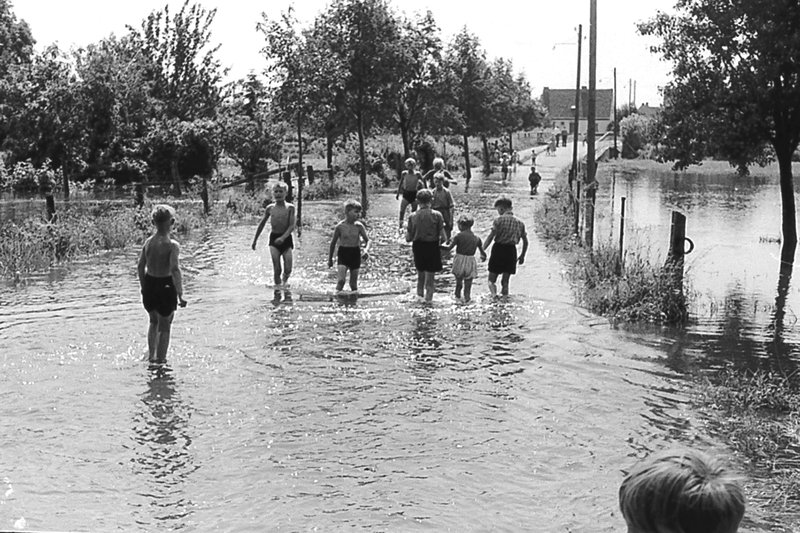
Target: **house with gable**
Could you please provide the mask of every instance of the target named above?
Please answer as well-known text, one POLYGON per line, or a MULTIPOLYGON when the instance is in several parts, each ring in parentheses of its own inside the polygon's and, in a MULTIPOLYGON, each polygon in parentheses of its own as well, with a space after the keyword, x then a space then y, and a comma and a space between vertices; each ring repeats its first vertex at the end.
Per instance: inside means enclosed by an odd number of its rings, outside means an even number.
MULTIPOLYGON (((549 117, 554 127, 568 131, 571 136, 573 132, 575 115, 574 107, 575 101, 575 89, 551 89, 545 86, 541 99, 542 104, 548 111, 549 117)), ((605 133, 613 121, 614 110, 613 105, 614 100, 613 89, 596 89, 596 105, 595 112, 597 134, 605 133)), ((582 87, 580 97, 579 135, 585 134, 588 129, 588 91, 587 87, 582 87)))

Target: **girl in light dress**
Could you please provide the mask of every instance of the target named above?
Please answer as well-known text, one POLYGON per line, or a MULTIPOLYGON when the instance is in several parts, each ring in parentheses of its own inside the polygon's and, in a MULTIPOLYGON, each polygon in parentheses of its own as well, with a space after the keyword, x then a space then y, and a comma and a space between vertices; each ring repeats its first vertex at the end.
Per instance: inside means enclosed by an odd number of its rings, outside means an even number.
POLYGON ((456 279, 455 298, 461 299, 463 286, 464 301, 469 302, 471 298, 472 280, 477 277, 477 263, 475 257, 476 251, 480 251, 481 261, 485 261, 487 256, 483 247, 482 240, 471 231, 475 220, 470 215, 462 215, 457 222, 459 232, 445 248, 449 251, 456 247, 456 255, 452 264, 452 272, 456 279))

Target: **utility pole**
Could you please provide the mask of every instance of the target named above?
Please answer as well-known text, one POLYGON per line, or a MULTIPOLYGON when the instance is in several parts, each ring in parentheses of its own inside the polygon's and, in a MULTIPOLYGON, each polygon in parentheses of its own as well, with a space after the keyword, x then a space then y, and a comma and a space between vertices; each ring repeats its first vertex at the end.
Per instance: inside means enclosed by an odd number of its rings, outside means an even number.
POLYGON ((618 131, 617 99, 617 77, 616 66, 613 70, 613 136, 614 144, 613 155, 614 159, 618 158, 618 147, 617 143, 618 131))
POLYGON ((589 249, 593 248, 594 219, 594 206, 596 186, 595 175, 596 168, 595 153, 596 121, 596 66, 597 44, 597 0, 590 0, 590 24, 589 47, 589 94, 587 118, 588 122, 587 135, 587 170, 585 178, 584 196, 585 200, 584 219, 584 243, 589 249))
POLYGON ((572 166, 569 175, 569 186, 572 190, 572 183, 577 177, 578 145, 579 129, 580 107, 580 88, 581 57, 582 35, 582 25, 579 23, 578 30, 577 65, 577 70, 575 94, 575 101, 574 105, 575 109, 573 133, 573 151, 572 166))

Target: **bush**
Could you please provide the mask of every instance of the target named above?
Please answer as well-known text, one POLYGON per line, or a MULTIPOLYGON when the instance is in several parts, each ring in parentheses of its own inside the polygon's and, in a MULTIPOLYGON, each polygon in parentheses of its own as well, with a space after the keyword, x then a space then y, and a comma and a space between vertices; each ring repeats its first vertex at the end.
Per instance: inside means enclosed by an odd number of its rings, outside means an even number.
POLYGON ((639 156, 641 151, 646 145, 654 142, 656 123, 654 119, 645 117, 635 113, 626 117, 620 121, 620 135, 623 143, 622 154, 622 158, 635 158, 639 156))

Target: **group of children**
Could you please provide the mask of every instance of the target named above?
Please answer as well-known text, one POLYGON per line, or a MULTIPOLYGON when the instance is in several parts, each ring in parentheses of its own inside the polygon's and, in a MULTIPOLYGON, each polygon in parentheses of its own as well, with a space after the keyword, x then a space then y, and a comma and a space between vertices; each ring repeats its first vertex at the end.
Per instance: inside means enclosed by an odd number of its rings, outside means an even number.
POLYGON ((459 233, 452 239, 454 208, 453 196, 448 189, 450 179, 441 158, 434 159, 434 168, 424 177, 416 168, 416 162, 412 157, 405 161, 406 169, 401 175, 396 198, 403 197, 400 207, 399 222, 402 229, 407 207, 411 207, 412 213, 408 221, 405 238, 412 246, 415 267, 417 271, 417 295, 430 302, 433 296, 435 273, 443 270, 440 247, 450 251, 455 247, 456 253, 451 270, 456 280, 455 297, 466 301, 470 301, 472 282, 477 276, 476 252, 480 252, 481 260, 486 260, 486 251, 494 240, 488 267, 489 272, 488 281, 492 297, 497 295, 496 280, 501 276, 501 294, 508 295, 510 276, 516 273, 516 264, 523 264, 528 246, 528 240, 524 222, 513 214, 511 198, 504 195, 496 199, 494 206, 499 215, 494 221, 490 234, 483 243, 472 231, 474 220, 470 215, 462 215, 458 220, 459 233), (433 190, 426 187, 427 175, 431 175, 433 190), (522 240, 522 251, 517 255, 517 245, 522 240))

